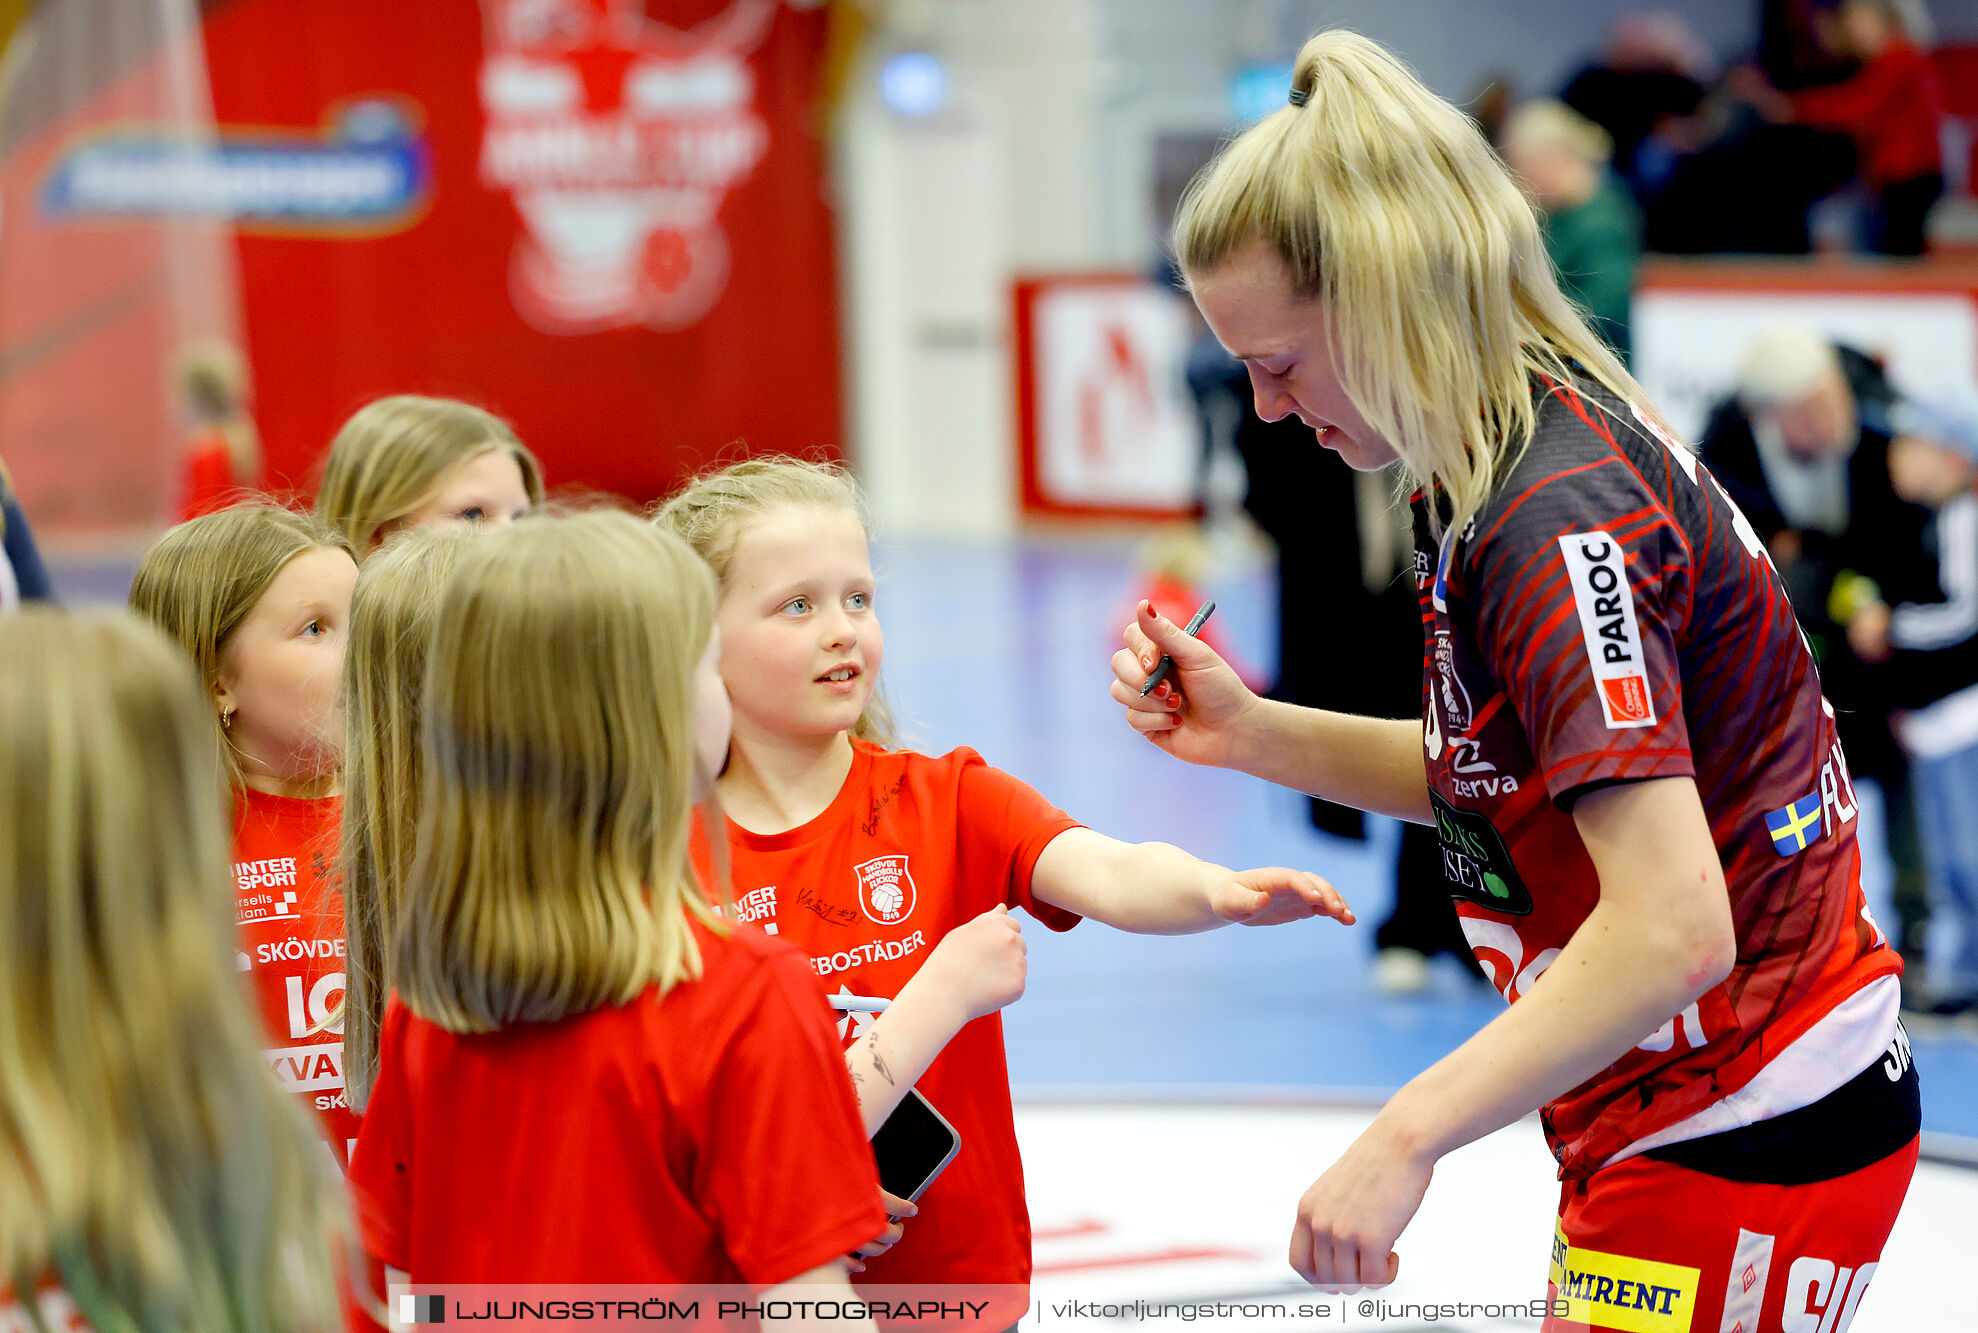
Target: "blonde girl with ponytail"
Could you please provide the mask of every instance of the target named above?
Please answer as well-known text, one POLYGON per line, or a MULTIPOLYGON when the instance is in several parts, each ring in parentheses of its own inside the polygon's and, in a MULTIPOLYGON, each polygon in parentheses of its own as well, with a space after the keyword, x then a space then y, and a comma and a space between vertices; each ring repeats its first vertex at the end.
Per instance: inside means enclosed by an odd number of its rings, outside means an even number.
POLYGON ((1564 1180, 1552 1277, 1569 1327, 1638 1327, 1615 1303, 1641 1295, 1639 1284, 1595 1282, 1581 1248, 1670 1278, 1651 1297, 1664 1312, 1681 1296, 1692 1327, 1778 1327, 1788 1255, 1814 1254, 1871 1273, 1916 1161, 1917 1096, 1897 1018, 1899 960, 1867 915, 1860 891, 1851 783, 1812 659, 1757 535, 1559 290, 1532 208, 1474 125, 1371 40, 1331 31, 1308 41, 1296 62, 1289 103, 1234 140, 1190 186, 1175 225, 1175 253, 1204 319, 1250 373, 1261 417, 1298 416, 1357 470, 1395 466, 1414 493, 1417 581, 1427 639, 1423 718, 1375 720, 1257 699, 1216 654, 1141 603, 1110 687, 1134 728, 1177 759, 1238 770, 1324 798, 1437 827, 1450 894, 1476 957, 1512 1007, 1401 1092, 1301 1200, 1288 1251, 1294 1268, 1315 1284, 1347 1290, 1394 1280, 1396 1245, 1444 1153, 1538 1110, 1564 1180), (1743 1236, 1777 1238, 1779 1265, 1748 1262, 1743 1236), (1145 699, 1138 691, 1164 652, 1178 669, 1145 699))
POLYGON ((728 744, 729 712, 719 677, 712 578, 687 546, 627 514, 600 512, 519 522, 459 550, 437 614, 422 710, 423 779, 416 852, 386 944, 393 997, 385 1008, 377 1066, 351 1171, 366 1248, 380 1262, 419 1281, 530 1283, 745 1283, 759 1290, 803 1282, 813 1295, 850 1297, 843 1256, 886 1229, 875 1172, 823 997, 804 957, 785 943, 722 923, 687 858, 688 831, 697 790, 728 744))
POLYGON ((344 987, 343 911, 333 872, 342 801, 339 774, 343 736, 339 689, 356 564, 344 539, 307 516, 267 504, 246 504, 197 518, 169 530, 140 561, 129 600, 132 608, 164 630, 195 664, 205 688, 211 722, 210 742, 229 777, 234 799, 233 862, 237 885, 238 963, 258 998, 267 1038, 265 1056, 281 1082, 320 1118, 332 1156, 344 1164, 357 1128, 345 1096, 339 1011, 344 987))
POLYGON ((507 422, 483 409, 458 400, 406 394, 380 398, 359 409, 339 431, 331 445, 314 511, 318 520, 338 532, 361 561, 397 532, 428 526, 502 526, 542 507, 545 497, 541 465, 507 422))
POLYGON ((310 1126, 268 1077, 236 972, 222 782, 207 704, 192 667, 160 633, 127 614, 76 616, 32 608, 8 619, 0 662, 0 947, 0 1324, 8 1328, 150 1333, 326 1333, 339 1327, 330 1246, 343 1227, 341 1194, 310 1126))

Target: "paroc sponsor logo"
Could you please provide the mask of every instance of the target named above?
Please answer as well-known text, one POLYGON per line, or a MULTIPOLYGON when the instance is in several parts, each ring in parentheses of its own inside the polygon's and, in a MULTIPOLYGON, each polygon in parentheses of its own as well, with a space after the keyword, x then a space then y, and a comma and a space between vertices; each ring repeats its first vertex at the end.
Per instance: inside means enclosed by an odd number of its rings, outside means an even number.
POLYGON ((1648 675, 1622 550, 1609 533, 1598 531, 1590 533, 1570 533, 1557 539, 1565 558, 1589 661, 1608 729, 1623 729, 1653 725, 1656 721, 1648 675))

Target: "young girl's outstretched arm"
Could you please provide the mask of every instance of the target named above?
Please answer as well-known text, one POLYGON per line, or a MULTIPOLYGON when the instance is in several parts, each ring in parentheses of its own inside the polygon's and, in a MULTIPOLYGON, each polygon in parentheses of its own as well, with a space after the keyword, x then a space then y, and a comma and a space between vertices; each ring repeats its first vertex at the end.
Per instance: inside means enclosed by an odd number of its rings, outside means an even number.
POLYGON ((1018 919, 1001 905, 946 934, 925 963, 846 1056, 866 1135, 873 1135, 946 1044, 968 1022, 1006 1006, 1022 995, 1027 973, 1026 951, 1018 919))
POLYGON ((1037 899, 1129 932, 1165 935, 1197 933, 1231 923, 1273 925, 1320 915, 1351 925, 1356 919, 1341 896, 1326 880, 1307 872, 1273 866, 1236 872, 1201 860, 1173 845, 1153 842, 1131 845, 1081 827, 1062 832, 1039 854, 1032 875, 1032 893, 1037 899))

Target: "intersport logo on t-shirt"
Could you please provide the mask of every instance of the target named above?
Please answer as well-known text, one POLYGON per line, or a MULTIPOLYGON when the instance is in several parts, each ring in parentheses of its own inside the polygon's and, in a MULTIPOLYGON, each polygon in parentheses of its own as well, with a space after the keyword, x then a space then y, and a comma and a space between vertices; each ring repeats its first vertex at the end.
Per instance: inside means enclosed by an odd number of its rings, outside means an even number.
POLYGON ((1570 533, 1558 538, 1566 562, 1585 644, 1608 729, 1624 729, 1654 725, 1656 721, 1645 661, 1621 549, 1609 533, 1598 531, 1590 533, 1570 533))

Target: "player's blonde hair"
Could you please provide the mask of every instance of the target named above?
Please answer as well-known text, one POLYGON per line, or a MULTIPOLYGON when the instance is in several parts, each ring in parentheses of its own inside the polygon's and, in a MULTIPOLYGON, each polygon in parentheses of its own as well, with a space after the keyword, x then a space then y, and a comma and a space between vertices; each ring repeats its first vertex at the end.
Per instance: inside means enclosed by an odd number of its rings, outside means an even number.
POLYGON ((242 772, 212 697, 220 685, 222 658, 228 641, 290 561, 315 549, 351 550, 343 538, 308 515, 267 503, 250 503, 202 516, 174 526, 149 549, 137 568, 129 596, 130 607, 163 630, 194 661, 209 698, 208 712, 228 776, 236 787, 242 785, 242 772))
MULTIPOLYGON (((689 920, 718 921, 688 859, 688 832, 696 783, 695 678, 714 626, 715 592, 707 568, 683 542, 625 513, 595 511, 567 517, 536 517, 481 537, 461 552, 435 624, 422 726, 426 765, 415 867, 403 891, 390 952, 392 984, 411 1011, 452 1032, 483 1032, 518 1023, 550 1021, 630 1000, 651 984, 663 990, 701 971, 689 920)), ((725 827, 716 811, 707 827, 725 827)))
POLYGON ((412 875, 425 771, 419 735, 427 665, 442 594, 465 545, 479 534, 455 529, 427 529, 399 534, 364 564, 353 597, 343 682, 346 734, 339 864, 346 943, 346 987, 340 1010, 325 1025, 343 1031, 346 1093, 352 1110, 362 1113, 376 1075, 381 1017, 392 985, 388 949, 403 886, 412 875))
MULTIPOLYGON (((683 538, 707 562, 724 594, 727 590, 738 542, 749 524, 781 507, 809 507, 847 513, 856 519, 870 542, 873 524, 861 490, 849 470, 838 464, 809 461, 783 455, 765 455, 722 467, 700 475, 655 510, 653 521, 683 538)), ((885 749, 898 748, 897 730, 889 706, 877 685, 850 734, 885 749)))
POLYGON ((533 507, 541 507, 545 497, 540 464, 505 421, 484 409, 456 400, 416 395, 396 395, 375 400, 357 411, 341 428, 331 446, 314 511, 319 520, 340 531, 361 560, 392 532, 393 526, 423 504, 454 470, 490 451, 504 450, 516 460, 533 507))
POLYGON ((1268 245, 1287 266, 1298 296, 1316 301, 1346 393, 1365 420, 1392 445, 1413 481, 1444 492, 1453 526, 1461 528, 1515 465, 1536 427, 1533 376, 1598 384, 1648 412, 1646 395, 1560 291, 1531 206, 1470 118, 1425 88, 1393 54, 1359 34, 1330 30, 1307 41, 1295 63, 1292 88, 1305 104, 1281 107, 1225 147, 1191 184, 1178 211, 1173 243, 1185 275, 1204 276, 1256 240, 1268 245))
POLYGON ((41 1280, 61 1280, 93 1328, 168 1333, 263 1333, 334 1328, 336 1305, 329 1250, 342 1207, 327 1155, 296 1105, 269 1077, 238 972, 222 783, 209 734, 211 723, 189 664, 158 631, 123 612, 72 616, 32 607, 8 619, 0 668, 0 1000, 0 1277, 28 1307, 41 1280))

